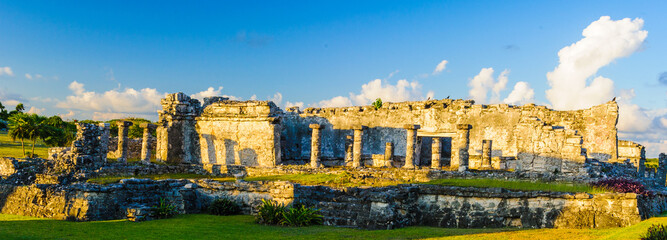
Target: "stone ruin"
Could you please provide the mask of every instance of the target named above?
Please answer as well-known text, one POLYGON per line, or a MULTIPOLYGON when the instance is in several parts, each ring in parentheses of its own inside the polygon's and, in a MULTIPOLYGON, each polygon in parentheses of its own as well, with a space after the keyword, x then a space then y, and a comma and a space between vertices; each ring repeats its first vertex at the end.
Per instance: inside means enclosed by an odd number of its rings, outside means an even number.
POLYGON ((203 104, 180 92, 163 98, 158 125, 144 124, 139 164, 127 164, 131 140, 127 139, 128 122, 119 121, 119 136, 115 144, 110 141, 109 123, 97 124, 77 123, 77 138, 69 148, 51 148, 49 160, 0 158, 0 199, 3 213, 77 220, 127 219, 139 221, 149 219, 149 212, 162 198, 170 199, 181 213, 200 213, 214 198, 231 197, 243 205, 243 212, 250 215, 263 198, 287 204, 297 202, 309 204, 322 210, 325 224, 372 229, 388 229, 413 225, 449 227, 553 227, 576 228, 628 226, 667 209, 667 155, 660 154, 658 169, 645 169, 645 148, 638 144, 617 139, 618 105, 613 101, 587 109, 574 111, 557 111, 534 105, 515 106, 503 104, 475 105, 473 101, 444 99, 415 102, 385 103, 378 110, 370 106, 335 108, 290 108, 285 112, 270 101, 237 101, 222 97, 205 98, 203 104), (444 178, 488 178, 586 182, 608 177, 621 177, 637 179, 654 189, 656 194, 651 197, 629 193, 586 194, 409 184, 377 188, 334 188, 323 186, 306 186, 282 181, 270 182, 219 182, 211 180, 173 180, 125 179, 110 185, 89 184, 84 181, 94 176, 163 174, 164 173, 188 173, 227 176, 258 176, 297 173, 350 173, 353 179, 386 178, 396 180, 426 180, 444 178), (156 159, 167 164, 150 164, 152 146, 156 149, 156 159), (118 158, 118 162, 110 163, 107 157, 118 158), (157 137, 151 136, 151 129, 156 129, 157 137))
POLYGON ((584 180, 592 178, 608 177, 609 167, 627 177, 644 178, 648 176, 643 165, 645 158, 644 147, 635 143, 617 139, 618 104, 613 101, 587 109, 572 111, 557 111, 532 104, 517 106, 503 104, 477 105, 471 100, 455 100, 449 99, 414 102, 386 103, 379 109, 369 106, 333 108, 308 108, 302 111, 294 106, 285 112, 270 101, 236 101, 221 97, 206 98, 203 104, 182 93, 174 93, 163 99, 157 129, 157 160, 171 163, 199 164, 214 174, 224 174, 226 168, 237 166, 271 168, 281 165, 308 165, 314 168, 338 166, 422 169, 465 171, 470 170, 498 170, 522 172, 534 176, 548 176, 566 180, 584 180))

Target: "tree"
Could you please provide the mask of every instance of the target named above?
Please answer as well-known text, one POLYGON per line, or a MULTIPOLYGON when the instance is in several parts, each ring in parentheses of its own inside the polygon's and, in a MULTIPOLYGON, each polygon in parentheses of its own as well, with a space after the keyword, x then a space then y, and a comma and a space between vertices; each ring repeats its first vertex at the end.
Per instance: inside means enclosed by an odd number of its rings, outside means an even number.
POLYGON ((383 102, 382 102, 381 98, 377 98, 372 104, 373 106, 376 110, 381 108, 383 106, 383 102))
POLYGON ((49 135, 43 138, 45 144, 50 147, 61 146, 66 146, 70 144, 74 140, 76 133, 76 125, 72 123, 64 121, 58 116, 52 116, 45 120, 45 124, 49 126, 51 131, 49 135))
POLYGON ((22 103, 18 103, 15 107, 15 111, 19 112, 23 112, 25 109, 24 105, 22 103))
POLYGON ((34 151, 37 140, 41 138, 43 140, 50 136, 54 134, 55 128, 47 124, 47 118, 43 116, 40 116, 36 114, 31 114, 27 116, 27 120, 29 127, 28 136, 32 141, 32 149, 30 157, 34 157, 34 151))
POLYGON ((8 120, 9 114, 5 108, 5 107, 0 101, 0 120, 4 120, 6 121, 8 120))
POLYGON ((13 142, 18 138, 19 140, 20 138, 23 153, 23 157, 25 157, 24 139, 29 137, 30 125, 27 120, 28 116, 22 113, 18 114, 14 114, 9 117, 9 131, 8 133, 13 142))

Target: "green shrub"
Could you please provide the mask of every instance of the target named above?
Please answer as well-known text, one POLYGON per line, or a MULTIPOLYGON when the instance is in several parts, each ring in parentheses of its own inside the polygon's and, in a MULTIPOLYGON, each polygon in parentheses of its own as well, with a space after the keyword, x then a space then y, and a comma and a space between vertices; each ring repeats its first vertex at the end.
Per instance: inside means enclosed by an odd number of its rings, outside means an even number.
POLYGON ((240 208, 240 207, 237 203, 233 201, 228 198, 218 198, 220 199, 215 199, 208 208, 208 212, 211 214, 216 215, 234 215, 239 213, 241 209, 240 208))
POLYGON ((323 216, 319 214, 319 210, 312 208, 307 207, 301 204, 300 207, 293 207, 288 209, 282 213, 283 217, 280 222, 281 225, 292 226, 300 226, 317 225, 322 224, 323 216))
POLYGON ((662 240, 667 239, 667 229, 661 224, 653 224, 652 226, 648 228, 647 233, 641 236, 641 240, 662 240))
POLYGON ((294 204, 292 207, 285 207, 284 205, 262 199, 263 204, 260 206, 256 220, 258 223, 274 225, 295 226, 305 226, 317 224, 322 224, 323 216, 319 214, 319 210, 304 205, 299 203, 294 204))
POLYGON ((163 198, 160 198, 159 205, 153 207, 153 217, 160 219, 170 218, 176 215, 178 212, 175 205, 163 198))
POLYGON ((381 108, 382 108, 383 104, 383 103, 381 99, 382 98, 377 98, 372 104, 373 107, 377 110, 381 108))
POLYGON ((258 223, 275 225, 280 223, 283 217, 283 211, 284 213, 286 208, 283 204, 279 204, 272 201, 268 201, 264 199, 262 199, 263 204, 259 208, 258 215, 255 217, 258 223))

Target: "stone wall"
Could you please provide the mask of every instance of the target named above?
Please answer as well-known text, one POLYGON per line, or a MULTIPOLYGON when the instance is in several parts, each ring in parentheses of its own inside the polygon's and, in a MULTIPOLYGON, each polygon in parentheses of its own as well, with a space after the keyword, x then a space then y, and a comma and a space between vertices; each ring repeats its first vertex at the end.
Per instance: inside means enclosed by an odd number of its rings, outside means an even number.
POLYGON ((338 189, 322 186, 304 186, 287 182, 219 182, 208 180, 167 180, 157 181, 142 179, 127 179, 115 184, 103 185, 85 184, 74 184, 67 187, 55 185, 40 185, 20 186, 0 185, 0 202, 2 206, 2 213, 76 220, 95 220, 146 217, 137 215, 156 205, 161 197, 175 204, 179 213, 199 213, 215 198, 229 197, 243 205, 243 210, 246 214, 254 212, 261 203, 261 199, 268 199, 287 204, 297 202, 321 209, 326 225, 379 229, 389 229, 415 225, 466 228, 513 227, 536 228, 584 228, 629 226, 666 209, 663 194, 653 198, 647 198, 633 194, 604 194, 592 195, 581 193, 520 192, 494 188, 487 189, 430 185, 402 185, 378 188, 350 188, 338 189))
POLYGON ((164 161, 170 163, 194 163, 199 162, 199 135, 195 128, 195 119, 201 112, 201 103, 196 99, 192 99, 188 96, 182 93, 168 94, 165 99, 161 99, 162 109, 159 113, 158 127, 156 131, 157 137, 156 158, 160 161, 164 161))
MULTIPOLYGON (((357 125, 369 126, 363 137, 363 154, 383 154, 385 142, 392 142, 396 156, 405 156, 406 130, 401 127, 407 124, 421 125, 420 133, 454 133, 458 124, 471 124, 469 154, 474 155, 482 149, 482 140, 488 139, 493 141, 492 157, 518 157, 523 153, 554 157, 580 162, 585 158, 582 149, 586 149, 589 157, 594 157, 602 160, 615 159, 617 155, 616 123, 618 116, 618 108, 616 102, 610 102, 588 109, 573 111, 557 111, 534 105, 514 106, 504 104, 488 105, 473 105, 473 101, 444 99, 418 102, 386 103, 378 110, 370 106, 335 108, 308 108, 303 112, 295 111, 286 113, 281 123, 283 139, 281 145, 284 159, 307 159, 310 151, 310 137, 308 125, 314 123, 323 125, 321 147, 321 157, 344 159, 344 144, 346 135, 351 135, 353 127, 357 125)), ((422 162, 429 163, 429 155, 422 155, 422 162)))
POLYGON ((646 155, 645 147, 643 145, 630 141, 622 140, 618 140, 618 152, 619 158, 618 156, 619 161, 630 160, 637 168, 641 167, 645 163, 646 155))
POLYGON ((270 101, 239 101, 223 100, 208 104, 201 115, 196 118, 196 124, 200 139, 201 162, 205 164, 224 165, 235 165, 272 167, 281 162, 280 145, 280 128, 277 124, 279 108, 270 101))
MULTIPOLYGON (((127 139, 128 149, 126 149, 128 158, 136 159, 140 159, 141 155, 142 147, 142 143, 143 139, 139 138, 134 139, 127 139)), ((117 158, 119 153, 116 152, 118 148, 118 137, 113 137, 109 139, 108 152, 108 157, 113 158, 117 158)), ((149 145, 152 151, 156 151, 157 139, 153 137, 149 139, 151 143, 149 145)))

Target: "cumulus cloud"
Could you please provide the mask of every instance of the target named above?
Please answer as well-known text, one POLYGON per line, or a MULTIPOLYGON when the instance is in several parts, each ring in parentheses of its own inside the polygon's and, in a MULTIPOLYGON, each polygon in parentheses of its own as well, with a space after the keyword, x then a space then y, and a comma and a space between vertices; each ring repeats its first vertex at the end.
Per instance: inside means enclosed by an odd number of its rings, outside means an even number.
POLYGON ((432 74, 437 74, 443 71, 444 69, 445 71, 446 65, 448 62, 447 60, 443 60, 439 63, 438 63, 432 74))
POLYGON ((500 73, 496 81, 493 76, 494 72, 494 68, 483 68, 476 76, 469 80, 469 84, 468 84, 471 88, 469 91, 470 98, 474 100, 477 103, 487 103, 487 96, 490 89, 492 93, 490 103, 498 103, 500 100, 500 92, 505 89, 508 81, 508 75, 510 71, 507 69, 500 73))
POLYGON ((33 106, 31 106, 29 110, 28 109, 27 113, 34 114, 32 113, 40 115, 41 114, 47 109, 43 108, 37 108, 33 106))
POLYGON ((0 76, 4 75, 13 76, 14 76, 14 74, 11 68, 6 66, 4 67, 0 67, 0 76))
POLYGON ((628 18, 616 21, 612 20, 609 16, 604 16, 593 22, 582 31, 583 38, 577 42, 560 50, 558 54, 559 58, 559 64, 552 72, 546 73, 551 89, 546 91, 547 98, 555 109, 566 110, 585 108, 611 100, 613 96, 613 80, 599 76, 593 79, 590 85, 587 85, 587 79, 597 73, 600 68, 607 65, 616 59, 628 56, 639 50, 647 36, 648 32, 642 29, 644 21, 639 18, 632 20, 628 18))
POLYGON ((342 96, 338 96, 331 99, 325 100, 323 100, 316 104, 317 106, 322 107, 340 107, 351 106, 353 105, 350 99, 346 97, 342 96))
POLYGON ((58 114, 58 117, 59 115, 62 119, 71 120, 73 116, 74 118, 75 112, 70 110, 68 113, 64 114, 58 114))
POLYGON ((652 123, 652 119, 646 114, 644 109, 641 109, 638 105, 631 103, 632 100, 636 95, 633 88, 629 90, 620 90, 617 100, 619 107, 619 119, 617 125, 618 131, 627 132, 644 132, 648 130, 652 123))
MULTIPOLYGON (((286 101, 283 105, 283 96, 280 92, 276 92, 273 96, 268 99, 273 102, 275 104, 282 109, 286 109, 290 107, 296 106, 297 107, 302 108, 304 107, 304 103, 302 102, 294 102, 286 101)), ((254 100, 256 99, 256 95, 253 95, 254 99, 251 100, 254 100)))
POLYGON ((349 93, 349 97, 339 96, 326 100, 321 101, 315 105, 321 107, 340 107, 356 105, 367 105, 379 98, 381 98, 383 102, 393 102, 426 100, 428 98, 433 98, 434 93, 430 91, 424 96, 421 90, 421 84, 417 81, 408 82, 406 79, 400 80, 394 85, 390 84, 387 80, 376 79, 362 85, 360 94, 349 93))
POLYGON ((155 113, 160 107, 160 99, 164 97, 166 93, 161 93, 152 88, 145 88, 140 90, 136 90, 132 88, 127 88, 122 91, 112 90, 101 93, 85 90, 84 84, 74 81, 68 86, 74 95, 67 96, 65 100, 57 102, 56 107, 71 110, 77 110, 101 112, 112 113, 155 113))
POLYGON ((28 101, 19 94, 10 93, 0 89, 0 102, 8 109, 13 109, 15 105, 19 104, 20 103, 24 103, 28 101))
POLYGON ((205 97, 219 96, 228 98, 231 100, 241 100, 241 98, 234 96, 226 95, 222 94, 222 89, 224 88, 220 86, 216 89, 213 87, 206 88, 208 89, 191 95, 191 98, 199 99, 202 103, 205 97))
POLYGON ((30 80, 36 79, 40 79, 44 77, 40 74, 36 74, 32 75, 28 73, 27 74, 26 72, 25 77, 30 80))
POLYGON ((502 101, 507 104, 517 105, 529 103, 533 102, 534 96, 534 90, 530 86, 530 84, 526 82, 521 81, 516 83, 512 91, 508 96, 502 101))

